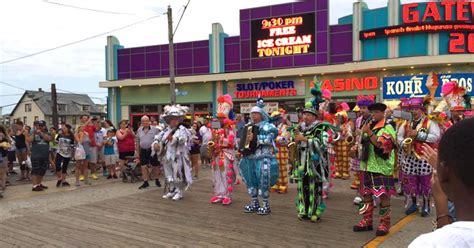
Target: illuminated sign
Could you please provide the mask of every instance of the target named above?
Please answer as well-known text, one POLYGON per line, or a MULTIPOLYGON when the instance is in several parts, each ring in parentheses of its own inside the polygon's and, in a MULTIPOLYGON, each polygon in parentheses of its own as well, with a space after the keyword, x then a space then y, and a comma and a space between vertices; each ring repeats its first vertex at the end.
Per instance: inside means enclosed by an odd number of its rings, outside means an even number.
POLYGON ((403 5, 403 22, 407 24, 410 23, 415 23, 431 21, 438 22, 443 22, 458 21, 462 22, 467 21, 474 21, 474 2, 449 1, 445 1, 440 3, 434 2, 430 2, 426 3, 426 8, 423 13, 418 10, 419 3, 415 3, 407 4, 403 5), (453 6, 456 11, 453 14, 453 6), (441 16, 441 11, 445 13, 441 16), (469 13, 471 15, 469 18, 469 13))
POLYGON ((253 98, 255 99, 260 96, 265 98, 268 97, 285 97, 304 96, 306 92, 305 91, 305 80, 299 80, 295 81, 291 80, 285 80, 281 81, 270 81, 260 82, 238 83, 228 83, 228 90, 230 95, 237 99, 242 99, 253 98))
MULTIPOLYGON (((379 85, 379 81, 378 77, 372 76, 367 77, 359 77, 361 78, 356 77, 348 78, 326 79, 322 81, 322 89, 327 89, 333 92, 351 91, 358 90, 373 90, 378 89, 379 85)), ((314 81, 310 81, 310 88, 314 88, 314 81)))
POLYGON ((446 32, 450 33, 449 50, 450 53, 474 53, 474 2, 450 1, 442 2, 427 2, 424 11, 420 11, 420 3, 405 4, 402 8, 402 16, 403 24, 401 25, 364 30, 359 33, 359 39, 363 40, 392 37, 411 34, 424 33, 433 33, 446 32))
MULTIPOLYGON (((423 97, 430 93, 426 85, 427 75, 418 75, 414 76, 387 77, 383 78, 383 99, 396 99, 414 97, 423 97)), ((474 92, 472 89, 473 85, 474 73, 453 73, 449 74, 438 74, 438 78, 440 83, 435 93, 435 97, 440 97, 442 85, 448 82, 453 81, 457 82, 460 86, 465 88, 472 96, 474 92)))
POLYGON ((268 57, 300 54, 315 53, 315 13, 309 13, 296 16, 279 17, 256 20, 251 22, 251 37, 252 57, 268 57))
POLYGON ((451 32, 453 31, 460 32, 474 32, 474 24, 456 23, 438 23, 434 24, 419 24, 401 25, 375 29, 365 30, 360 32, 360 40, 365 40, 378 38, 399 36, 403 35, 421 33, 451 32))

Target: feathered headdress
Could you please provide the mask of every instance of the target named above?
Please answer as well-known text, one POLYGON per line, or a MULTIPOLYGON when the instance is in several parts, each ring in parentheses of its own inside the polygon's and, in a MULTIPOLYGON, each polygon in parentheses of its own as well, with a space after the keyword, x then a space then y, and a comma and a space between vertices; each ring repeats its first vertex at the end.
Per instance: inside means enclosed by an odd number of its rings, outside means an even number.
POLYGON ((169 119, 174 117, 179 119, 179 121, 182 121, 184 119, 184 115, 189 111, 189 107, 185 106, 182 106, 178 104, 176 105, 166 105, 164 108, 164 113, 163 120, 167 123, 169 123, 169 119))
POLYGON ((360 95, 358 96, 357 97, 357 105, 360 107, 367 107, 375 103, 375 95, 370 95, 366 96, 360 95))
POLYGON ((447 110, 456 111, 462 111, 466 109, 466 100, 464 96, 466 93, 466 89, 458 85, 457 82, 452 81, 447 83, 442 86, 442 93, 443 99, 438 105, 434 111, 439 113, 447 110))
POLYGON ((229 115, 233 107, 233 104, 232 97, 228 94, 220 96, 217 99, 217 117, 220 117, 229 118, 229 115))
POLYGON ((341 102, 343 103, 337 103, 336 110, 336 117, 340 117, 339 116, 343 117, 345 121, 346 121, 348 117, 347 112, 348 110, 349 112, 350 108, 346 102, 341 102))
POLYGON ((323 96, 323 92, 321 89, 321 82, 315 82, 314 86, 315 87, 311 89, 311 93, 313 96, 311 100, 305 103, 305 107, 302 113, 306 112, 311 113, 315 115, 317 115, 320 109, 320 104, 325 102, 324 95, 326 98, 331 96, 330 91, 326 90, 325 89, 325 93, 323 96))

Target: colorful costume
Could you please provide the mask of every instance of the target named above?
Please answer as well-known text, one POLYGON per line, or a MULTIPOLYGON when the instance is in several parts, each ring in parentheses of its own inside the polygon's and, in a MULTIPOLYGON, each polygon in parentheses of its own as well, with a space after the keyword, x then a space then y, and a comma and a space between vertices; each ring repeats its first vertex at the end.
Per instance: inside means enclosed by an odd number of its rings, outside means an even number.
POLYGON ((251 109, 251 113, 259 113, 263 119, 258 123, 252 123, 257 131, 253 138, 256 138, 256 151, 250 154, 244 154, 240 162, 240 173, 247 186, 248 192, 251 198, 251 202, 243 209, 247 213, 257 212, 260 215, 265 215, 271 212, 269 201, 270 192, 270 188, 275 185, 278 178, 278 164, 275 153, 276 149, 275 144, 275 140, 278 135, 278 130, 273 124, 269 123, 269 117, 264 108, 263 99, 259 98, 256 106, 251 109), (258 196, 262 197, 263 203, 263 207, 260 206, 258 196))
MULTIPOLYGON (((332 136, 329 131, 337 131, 335 127, 329 124, 316 119, 313 123, 301 123, 293 133, 293 138, 301 134, 308 140, 297 142, 297 146, 299 154, 298 159, 292 174, 292 179, 297 182, 298 193, 296 203, 298 218, 303 219, 309 219, 314 222, 319 221, 326 207, 323 201, 323 183, 328 183, 330 176, 328 145, 332 140, 332 136)), ((320 84, 317 84, 311 91, 314 97, 310 102, 306 103, 303 113, 310 113, 318 117, 320 107, 319 103, 323 102, 322 95, 320 88, 320 84)))
MULTIPOLYGON (((361 128, 367 123, 371 120, 370 116, 365 117, 361 115, 355 121, 355 133, 354 137, 355 141, 351 149, 353 151, 354 155, 351 161, 351 170, 354 174, 354 179, 351 185, 351 189, 358 189, 360 184, 360 161, 359 156, 361 145, 360 143, 361 139, 360 132, 361 134, 361 128)), ((375 103, 375 95, 371 95, 367 96, 357 96, 357 105, 360 110, 360 107, 367 107, 375 103)))
MULTIPOLYGON (((327 145, 329 168, 330 175, 327 181, 323 183, 323 199, 328 198, 329 192, 333 185, 332 180, 334 179, 336 170, 336 153, 334 148, 335 146, 335 142, 334 138, 340 135, 332 129, 326 130, 331 138, 330 141, 327 145)), ((328 112, 329 105, 332 97, 331 91, 327 89, 322 89, 322 97, 323 101, 319 104, 319 112, 322 116, 321 121, 325 123, 329 124, 333 126, 336 125, 336 120, 333 115, 328 112)))
MULTIPOLYGON (((399 128, 397 137, 401 148, 398 155, 402 171, 401 176, 403 191, 408 200, 412 198, 412 203, 406 211, 407 216, 417 211, 417 198, 419 197, 423 199, 422 216, 427 216, 430 211, 431 183, 432 167, 427 161, 420 158, 422 151, 422 145, 426 143, 433 147, 437 146, 441 134, 440 129, 438 124, 430 120, 426 116, 422 115, 418 120, 414 120, 410 122, 406 121, 399 128), (407 132, 409 129, 415 130, 419 133, 413 138, 408 137, 407 132)), ((406 110, 417 108, 425 110, 423 103, 423 98, 412 98, 408 99, 402 99, 402 108, 406 110)))
POLYGON ((286 119, 285 110, 281 109, 271 114, 271 118, 276 126, 277 124, 278 132, 278 136, 276 139, 276 144, 278 151, 276 155, 277 160, 279 165, 279 175, 277 183, 272 188, 272 192, 285 193, 289 192, 288 191, 288 146, 290 139, 290 134, 287 129, 289 128, 286 123, 286 119))
POLYGON ((190 164, 190 148, 192 141, 192 134, 186 127, 180 124, 176 127, 172 128, 169 124, 170 118, 178 118, 179 121, 182 121, 188 109, 187 107, 177 105, 165 106, 165 116, 163 117, 164 121, 169 125, 160 133, 156 139, 160 147, 159 151, 157 152, 158 158, 163 166, 165 174, 165 195, 162 197, 166 199, 180 200, 183 196, 183 192, 188 189, 192 182, 192 178, 190 164), (173 137, 170 139, 167 137, 173 137))
POLYGON ((235 138, 236 134, 233 125, 233 121, 228 117, 233 105, 232 99, 230 95, 219 96, 217 100, 218 106, 217 116, 220 118, 225 118, 220 122, 224 124, 221 128, 212 130, 212 139, 208 144, 208 148, 212 159, 211 163, 214 189, 214 196, 210 199, 211 203, 217 203, 222 202, 223 205, 228 205, 232 203, 231 197, 236 176, 234 167, 235 153, 234 149, 236 140, 235 138))
POLYGON ((350 110, 348 104, 344 102, 337 105, 336 112, 336 117, 338 120, 340 130, 340 136, 338 140, 335 144, 336 159, 336 163, 335 168, 336 166, 335 178, 341 178, 345 180, 350 177, 349 173, 350 167, 349 159, 350 143, 347 142, 347 137, 352 136, 352 132, 347 113, 348 110, 350 110))
MULTIPOLYGON (((372 230, 373 220, 374 202, 373 197, 377 198, 386 195, 389 197, 396 193, 393 176, 395 157, 394 149, 396 137, 396 133, 393 127, 383 119, 377 123, 371 122, 370 127, 372 131, 372 135, 376 136, 377 147, 372 143, 371 138, 366 133, 362 134, 362 146, 363 146, 360 166, 361 176, 360 195, 364 197, 365 201, 359 205, 359 212, 363 217, 358 224, 353 227, 353 231, 358 232, 372 230)), ((390 205, 386 206, 379 206, 380 223, 377 229, 377 236, 387 235, 390 227, 390 205)), ((379 103, 369 105, 369 110, 374 110, 385 111, 386 105, 379 103)))

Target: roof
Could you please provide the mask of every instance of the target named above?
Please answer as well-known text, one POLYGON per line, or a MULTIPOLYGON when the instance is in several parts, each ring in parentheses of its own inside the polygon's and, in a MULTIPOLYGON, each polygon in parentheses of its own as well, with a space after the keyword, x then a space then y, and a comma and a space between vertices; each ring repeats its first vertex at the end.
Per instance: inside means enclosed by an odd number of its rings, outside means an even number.
MULTIPOLYGON (((98 108, 88 95, 84 94, 62 93, 57 93, 57 100, 58 104, 67 104, 66 111, 58 111, 58 115, 66 116, 87 115, 91 113, 100 113, 98 108), (89 111, 83 111, 82 106, 89 105, 90 106, 89 111)), ((21 99, 19 103, 23 101, 24 96, 26 95, 33 99, 44 115, 52 115, 52 107, 51 92, 37 91, 25 91, 25 93, 21 99)), ((11 115, 13 115, 18 105, 18 103, 13 110, 11 115)))

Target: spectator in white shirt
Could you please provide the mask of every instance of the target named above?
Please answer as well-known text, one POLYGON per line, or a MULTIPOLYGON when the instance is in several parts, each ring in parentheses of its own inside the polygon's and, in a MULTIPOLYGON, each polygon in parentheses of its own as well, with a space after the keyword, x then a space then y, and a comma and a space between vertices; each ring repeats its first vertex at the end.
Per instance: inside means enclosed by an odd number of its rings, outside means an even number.
POLYGON ((204 119, 204 124, 200 127, 199 132, 202 138, 201 149, 200 147, 201 153, 201 157, 202 167, 207 167, 210 161, 210 158, 208 158, 207 149, 207 145, 210 140, 211 140, 212 136, 212 132, 209 126, 209 121, 208 119, 204 119))
MULTIPOLYGON (((439 144, 438 161, 437 169, 434 175, 437 179, 439 184, 447 197, 453 201, 456 208, 456 212, 457 222, 445 226, 431 233, 422 235, 413 241, 409 247, 474 247, 474 213, 473 209, 474 203, 474 180, 472 179, 474 174, 474 163, 472 159, 472 153, 474 150, 474 119, 467 119, 457 123, 446 131, 439 144)), ((447 213, 437 213, 437 219, 449 214, 447 213)))

